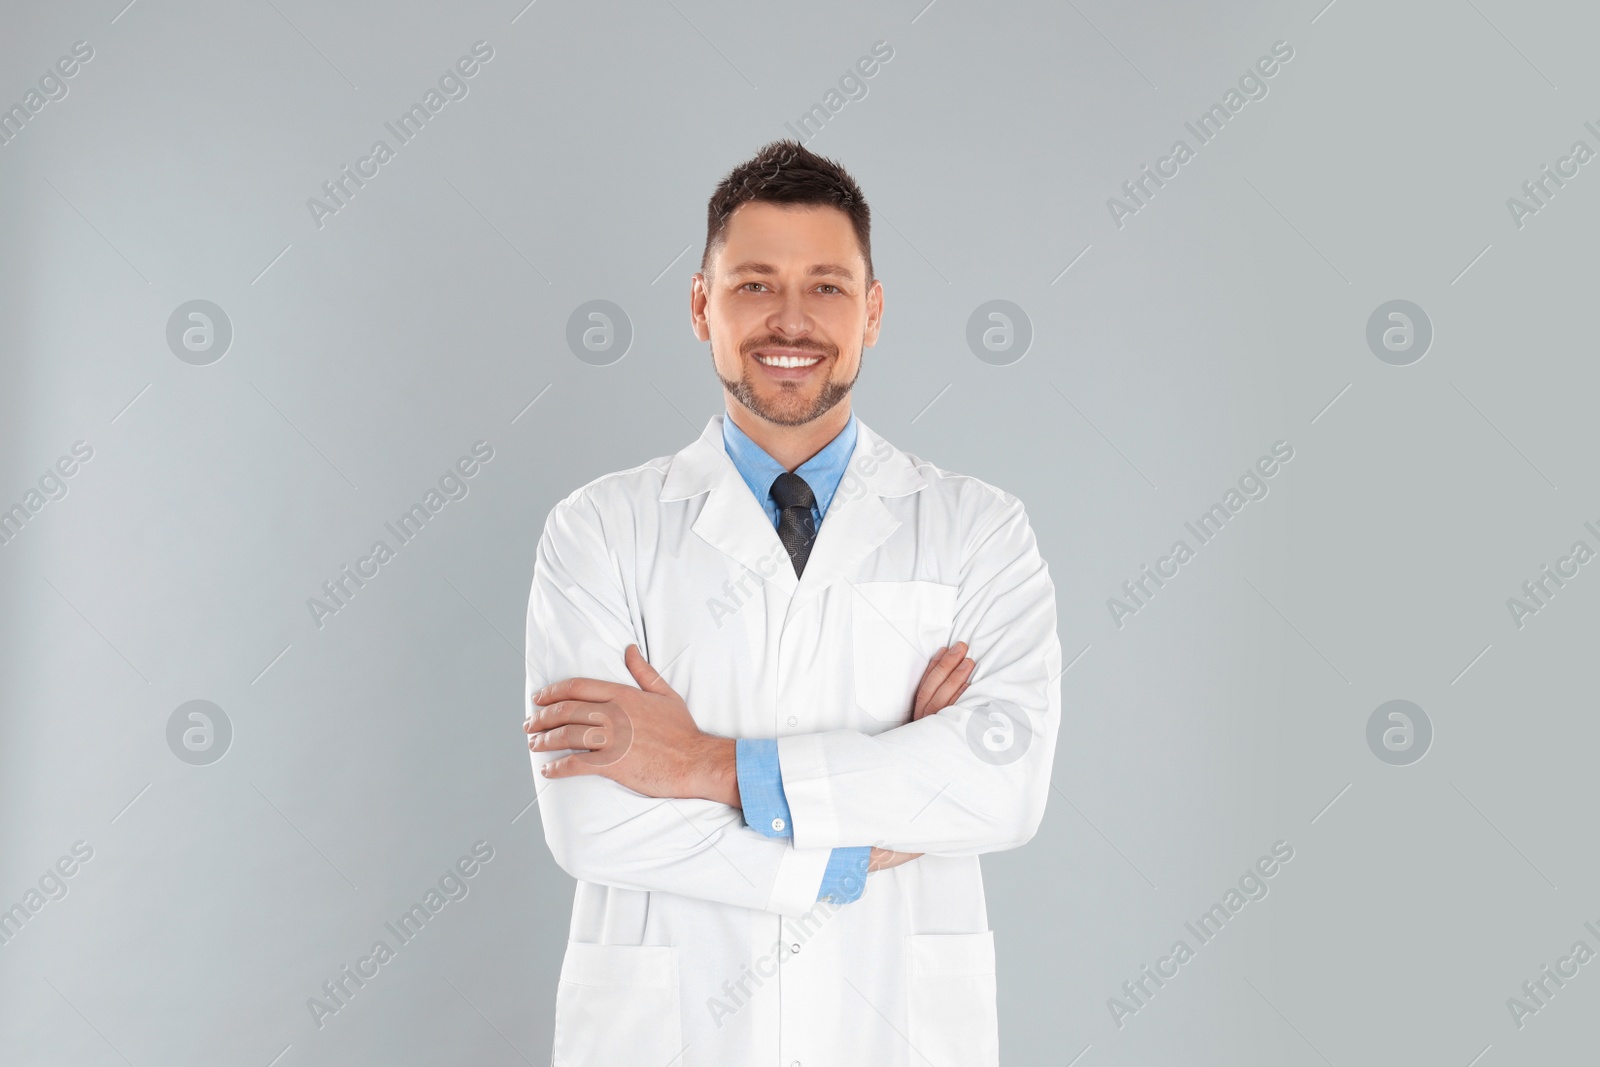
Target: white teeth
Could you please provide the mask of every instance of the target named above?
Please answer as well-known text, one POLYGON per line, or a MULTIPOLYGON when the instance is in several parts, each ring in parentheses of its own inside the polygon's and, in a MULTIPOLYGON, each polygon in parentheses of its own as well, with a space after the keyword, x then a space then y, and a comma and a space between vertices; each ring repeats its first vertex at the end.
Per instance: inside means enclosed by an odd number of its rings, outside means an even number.
POLYGON ((797 368, 809 366, 820 361, 821 357, 781 356, 770 357, 758 354, 756 358, 765 365, 781 368, 797 368))

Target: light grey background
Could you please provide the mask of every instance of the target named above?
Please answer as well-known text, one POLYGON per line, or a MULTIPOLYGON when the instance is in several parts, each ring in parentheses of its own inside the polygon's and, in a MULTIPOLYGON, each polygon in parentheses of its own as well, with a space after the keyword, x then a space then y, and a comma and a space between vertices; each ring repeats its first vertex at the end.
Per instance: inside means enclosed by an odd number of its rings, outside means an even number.
POLYGON ((932 3, 758 5, 687 0, 307 4, 306 0, 99 0, 0 11, 0 105, 12 105, 79 39, 95 55, 0 153, 0 506, 11 507, 80 439, 94 455, 0 552, 0 908, 16 903, 80 839, 94 855, 0 952, 0 1063, 89 1065, 545 1064, 572 884, 544 849, 522 733, 522 629, 535 543, 548 508, 588 479, 682 448, 722 402, 685 307, 715 181, 813 105, 880 39, 895 54, 809 143, 853 170, 873 207, 886 325, 855 391, 860 417, 904 449, 1022 497, 1058 584, 1065 712, 1050 809, 1035 841, 984 860, 999 957, 1004 1062, 1061 1065, 1547 1064, 1593 1049, 1600 963, 1591 962, 1519 1029, 1505 1003, 1600 921, 1593 700, 1599 563, 1588 565, 1519 629, 1506 602, 1600 521, 1593 450, 1595 235, 1600 163, 1589 164, 1519 229, 1505 202, 1600 122, 1596 10, 1579 2, 932 3), (495 849, 469 890, 319 1030, 305 1004, 480 839, 495 849), (480 439, 495 450, 469 489, 319 630, 305 604, 480 439), (1120 629, 1106 604, 1278 440, 1295 449, 1270 486, 1120 629), (305 204, 480 39, 495 56, 320 230, 305 204), (1106 205, 1279 40, 1295 52, 1253 100, 1120 229, 1106 205), (1120 1029, 1107 1005, 1280 839, 1295 858, 1120 1029), (566 348, 568 314, 594 298, 618 303, 635 331, 625 358, 596 368, 566 348), (1022 306, 1035 334, 1025 359, 993 367, 967 349, 967 317, 991 298, 1022 306), (1425 709, 1435 737, 1421 762, 1392 767, 1367 748, 1367 717, 1396 697, 1425 709), (1419 363, 1392 367, 1366 346, 1368 315, 1395 298, 1424 308, 1435 338, 1419 363), (221 361, 194 367, 167 348, 168 316, 195 298, 224 308, 235 336, 221 361), (196 698, 222 707, 234 734, 221 761, 190 766, 167 747, 168 717, 196 698))

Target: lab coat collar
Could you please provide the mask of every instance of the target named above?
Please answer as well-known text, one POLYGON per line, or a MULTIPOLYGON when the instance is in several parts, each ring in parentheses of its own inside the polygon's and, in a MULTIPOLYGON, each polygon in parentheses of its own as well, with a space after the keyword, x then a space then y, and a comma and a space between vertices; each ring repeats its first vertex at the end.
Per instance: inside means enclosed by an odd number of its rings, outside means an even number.
POLYGON ((672 458, 660 495, 661 502, 688 499, 707 492, 709 496, 693 527, 695 534, 793 598, 790 608, 853 572, 861 560, 885 541, 900 524, 881 500, 917 492, 928 484, 909 458, 859 420, 856 445, 836 495, 821 526, 802 579, 797 579, 786 553, 762 507, 743 480, 722 444, 723 412, 711 418, 700 437, 672 458))

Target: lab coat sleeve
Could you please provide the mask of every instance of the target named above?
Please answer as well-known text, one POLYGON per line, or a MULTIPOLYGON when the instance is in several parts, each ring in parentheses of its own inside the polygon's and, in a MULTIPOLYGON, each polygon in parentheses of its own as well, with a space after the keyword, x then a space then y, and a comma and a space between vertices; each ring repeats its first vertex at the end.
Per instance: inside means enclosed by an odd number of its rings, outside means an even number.
POLYGON ((970 855, 1018 847, 1034 836, 1045 810, 1060 712, 1061 649, 1057 634, 1054 588, 1021 503, 1010 496, 968 537, 958 585, 953 640, 967 640, 977 667, 961 700, 937 713, 877 734, 838 730, 784 737, 778 741, 783 786, 790 809, 795 845, 806 849, 873 842, 894 850, 947 855, 970 855))
MULTIPOLYGON (((799 848, 789 841, 767 838, 746 827, 739 809, 711 800, 648 798, 598 774, 549 781, 539 769, 563 752, 529 752, 547 845, 558 865, 575 879, 626 889, 665 892, 795 917, 814 907, 831 850, 825 847, 799 848)), ((549 516, 537 552, 527 617, 525 710, 533 711, 532 697, 547 683, 582 676, 635 685, 622 660, 626 645, 641 642, 630 613, 623 575, 627 550, 619 551, 594 503, 581 492, 558 505, 549 516)))

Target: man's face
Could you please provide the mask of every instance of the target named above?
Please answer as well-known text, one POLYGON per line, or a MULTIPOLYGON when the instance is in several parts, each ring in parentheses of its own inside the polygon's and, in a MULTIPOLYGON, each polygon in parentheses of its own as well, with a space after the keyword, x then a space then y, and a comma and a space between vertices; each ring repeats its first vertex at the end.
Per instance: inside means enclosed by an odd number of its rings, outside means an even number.
POLYGON ((793 205, 747 202, 735 209, 724 231, 725 241, 712 257, 709 273, 694 275, 690 311, 696 336, 710 343, 715 370, 730 394, 759 418, 781 425, 798 426, 821 417, 847 397, 860 369, 863 349, 876 344, 882 309, 882 287, 876 280, 867 285, 865 263, 847 214, 831 206, 793 205))

